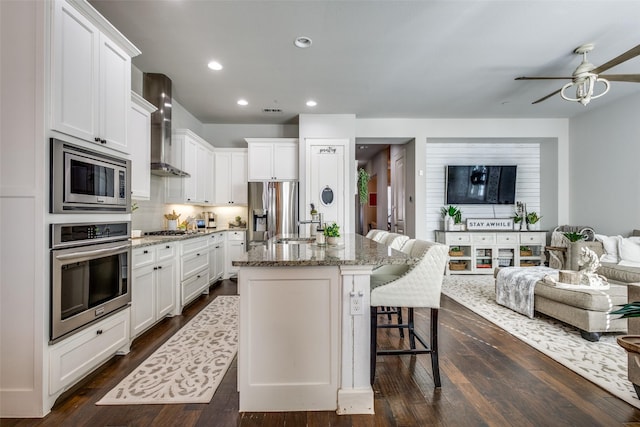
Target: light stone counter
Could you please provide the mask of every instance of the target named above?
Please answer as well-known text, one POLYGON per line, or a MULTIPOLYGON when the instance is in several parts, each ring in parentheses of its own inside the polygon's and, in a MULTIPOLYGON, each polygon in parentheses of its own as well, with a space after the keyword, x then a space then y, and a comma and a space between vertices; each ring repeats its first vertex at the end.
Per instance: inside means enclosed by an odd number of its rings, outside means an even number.
POLYGON ((244 267, 324 266, 366 265, 373 266, 378 266, 386 264, 410 264, 415 261, 405 254, 357 234, 349 234, 342 237, 342 243, 338 245, 328 245, 320 246, 296 235, 288 235, 278 236, 269 240, 266 245, 257 246, 248 251, 243 258, 233 260, 232 265, 244 267))
POLYGON ((134 249, 163 243, 180 241, 190 239, 207 236, 214 233, 230 231, 246 231, 246 228, 218 228, 218 229, 194 232, 177 235, 163 235, 143 236, 139 238, 129 239, 131 243, 131 247, 134 249))

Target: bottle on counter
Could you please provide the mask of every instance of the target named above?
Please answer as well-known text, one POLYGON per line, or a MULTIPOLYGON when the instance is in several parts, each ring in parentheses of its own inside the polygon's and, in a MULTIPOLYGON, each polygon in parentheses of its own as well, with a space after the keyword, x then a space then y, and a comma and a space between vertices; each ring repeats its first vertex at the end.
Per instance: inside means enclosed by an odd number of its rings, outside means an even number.
POLYGON ((316 233, 316 244, 320 246, 324 246, 326 242, 324 234, 324 224, 320 223, 317 228, 316 233))

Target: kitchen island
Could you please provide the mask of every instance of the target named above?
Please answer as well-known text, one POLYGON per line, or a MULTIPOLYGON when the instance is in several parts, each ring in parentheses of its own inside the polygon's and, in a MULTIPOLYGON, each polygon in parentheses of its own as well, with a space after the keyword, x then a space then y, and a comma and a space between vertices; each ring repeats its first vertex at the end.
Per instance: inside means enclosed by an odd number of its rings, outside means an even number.
POLYGON ((408 264, 416 261, 405 254, 356 234, 343 236, 341 244, 320 246, 307 239, 291 235, 272 238, 266 245, 253 248, 241 259, 234 260, 233 265, 239 267, 238 288, 240 296, 238 370, 238 384, 240 395, 240 412, 336 410, 340 414, 373 414, 373 392, 369 382, 370 352, 369 277, 374 267, 386 264, 408 264))

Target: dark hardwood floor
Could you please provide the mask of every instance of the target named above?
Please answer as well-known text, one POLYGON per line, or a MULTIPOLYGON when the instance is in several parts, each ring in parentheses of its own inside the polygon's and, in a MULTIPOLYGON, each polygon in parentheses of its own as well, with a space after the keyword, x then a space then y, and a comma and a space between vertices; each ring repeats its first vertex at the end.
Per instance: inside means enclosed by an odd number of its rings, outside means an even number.
MULTIPOLYGON (((238 413, 238 394, 236 390, 237 365, 233 363, 209 404, 95 406, 97 401, 217 295, 236 294, 236 283, 227 279, 212 287, 210 295, 202 296, 185 310, 182 316, 167 319, 134 341, 129 355, 113 358, 92 375, 60 398, 49 415, 42 419, 0 420, 2 426, 291 426, 609 426, 640 426, 640 411, 613 396, 446 297, 440 312, 440 357, 442 388, 436 391, 433 386, 429 356, 378 356, 375 387, 375 415, 339 416, 332 412, 238 413)), ((400 343, 397 329, 386 329, 379 332, 379 345, 400 343)), ((428 312, 416 310, 416 319, 427 329, 428 312)))

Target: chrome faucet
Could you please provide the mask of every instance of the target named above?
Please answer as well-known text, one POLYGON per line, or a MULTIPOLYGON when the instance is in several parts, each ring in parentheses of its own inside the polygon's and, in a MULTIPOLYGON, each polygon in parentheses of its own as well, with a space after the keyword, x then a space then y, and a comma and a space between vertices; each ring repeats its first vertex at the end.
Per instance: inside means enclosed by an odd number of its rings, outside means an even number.
POLYGON ((317 224, 321 225, 324 223, 323 220, 323 215, 322 213, 318 213, 318 220, 310 220, 298 221, 298 226, 302 225, 303 224, 317 224))

